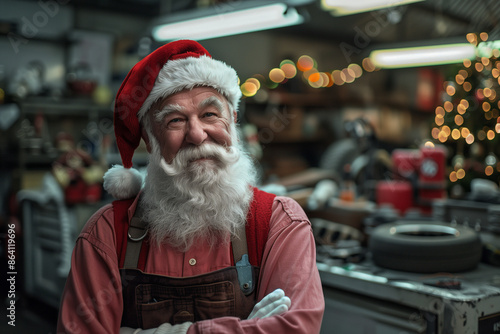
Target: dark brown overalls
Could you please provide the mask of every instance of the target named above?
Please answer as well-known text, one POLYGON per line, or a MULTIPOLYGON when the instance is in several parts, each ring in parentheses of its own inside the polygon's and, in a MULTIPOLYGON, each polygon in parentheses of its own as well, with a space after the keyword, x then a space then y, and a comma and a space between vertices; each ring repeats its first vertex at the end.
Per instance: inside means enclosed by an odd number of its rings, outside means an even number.
POLYGON ((121 326, 146 329, 157 327, 166 322, 177 324, 189 321, 192 322, 226 316, 232 316, 246 319, 252 310, 256 302, 256 285, 260 268, 250 265, 248 259, 248 250, 246 239, 245 228, 240 228, 239 237, 232 240, 233 259, 236 265, 213 272, 196 276, 180 278, 145 273, 137 269, 137 265, 142 242, 147 233, 146 226, 138 217, 134 216, 128 229, 128 236, 124 266, 120 270, 122 282, 124 308, 121 326))

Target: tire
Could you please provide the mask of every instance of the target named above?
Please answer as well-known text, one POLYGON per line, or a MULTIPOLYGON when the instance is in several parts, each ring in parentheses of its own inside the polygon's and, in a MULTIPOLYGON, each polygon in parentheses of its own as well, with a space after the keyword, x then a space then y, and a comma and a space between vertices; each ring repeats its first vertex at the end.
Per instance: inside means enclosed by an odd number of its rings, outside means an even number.
POLYGON ((479 235, 473 230, 464 226, 451 227, 449 224, 436 222, 437 223, 419 222, 402 224, 398 222, 381 225, 375 228, 370 236, 369 247, 374 263, 379 266, 396 270, 421 273, 452 272, 460 272, 474 269, 480 261, 482 249, 482 245, 479 235))

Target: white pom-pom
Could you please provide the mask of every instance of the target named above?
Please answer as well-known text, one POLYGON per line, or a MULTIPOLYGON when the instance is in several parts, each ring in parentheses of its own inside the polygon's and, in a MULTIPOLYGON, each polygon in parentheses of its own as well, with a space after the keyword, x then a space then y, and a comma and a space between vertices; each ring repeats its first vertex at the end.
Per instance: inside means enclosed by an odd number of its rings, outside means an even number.
POLYGON ((142 187, 143 181, 143 177, 141 173, 137 170, 132 168, 125 168, 120 165, 114 165, 105 173, 103 177, 104 181, 103 185, 104 189, 116 199, 126 199, 135 197, 140 191, 142 187))

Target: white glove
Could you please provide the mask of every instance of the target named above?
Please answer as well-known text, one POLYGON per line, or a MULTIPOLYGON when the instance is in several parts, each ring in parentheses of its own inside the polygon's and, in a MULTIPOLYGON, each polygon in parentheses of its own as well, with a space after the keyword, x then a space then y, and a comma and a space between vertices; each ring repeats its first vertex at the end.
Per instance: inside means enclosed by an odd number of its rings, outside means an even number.
POLYGON ((172 325, 168 323, 164 323, 157 328, 146 329, 144 330, 140 328, 136 329, 131 328, 127 327, 121 327, 119 334, 186 334, 188 329, 192 323, 190 322, 186 322, 181 324, 176 325, 172 325))
MULTIPOLYGON (((188 330, 189 327, 191 326, 192 322, 183 322, 185 323, 174 325, 172 325, 168 323, 165 323, 159 326, 154 333, 155 334, 186 334, 188 330)), ((139 333, 142 334, 142 332, 139 333)))
POLYGON ((258 303, 254 307, 248 318, 248 319, 259 318, 260 319, 275 315, 279 315, 287 311, 291 305, 291 301, 289 297, 287 297, 282 289, 277 289, 271 293, 267 295, 258 303))

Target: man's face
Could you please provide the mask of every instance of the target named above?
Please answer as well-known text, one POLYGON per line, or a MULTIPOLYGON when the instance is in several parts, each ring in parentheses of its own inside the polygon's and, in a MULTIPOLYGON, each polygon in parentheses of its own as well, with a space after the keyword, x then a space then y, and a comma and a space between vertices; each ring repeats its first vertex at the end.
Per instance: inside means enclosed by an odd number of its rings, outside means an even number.
MULTIPOLYGON (((147 115, 151 118, 152 132, 158 141, 162 156, 170 164, 180 150, 192 146, 198 146, 207 143, 212 143, 227 147, 231 146, 231 125, 232 120, 230 112, 227 100, 213 88, 205 87, 197 87, 190 90, 185 90, 172 95, 154 104, 147 115)), ((152 151, 149 142, 146 140, 148 151, 152 151)))

